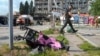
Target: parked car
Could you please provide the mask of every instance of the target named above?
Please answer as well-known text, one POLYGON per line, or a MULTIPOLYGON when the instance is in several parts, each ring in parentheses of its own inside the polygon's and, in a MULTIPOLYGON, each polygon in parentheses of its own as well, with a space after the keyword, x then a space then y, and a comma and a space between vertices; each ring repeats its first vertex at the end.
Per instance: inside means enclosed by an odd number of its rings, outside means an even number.
POLYGON ((32 16, 28 15, 22 15, 18 17, 16 21, 20 21, 21 18, 25 23, 23 24, 28 25, 34 24, 34 21, 32 16))
POLYGON ((0 24, 5 25, 9 24, 8 23, 8 17, 4 16, 0 16, 0 24))

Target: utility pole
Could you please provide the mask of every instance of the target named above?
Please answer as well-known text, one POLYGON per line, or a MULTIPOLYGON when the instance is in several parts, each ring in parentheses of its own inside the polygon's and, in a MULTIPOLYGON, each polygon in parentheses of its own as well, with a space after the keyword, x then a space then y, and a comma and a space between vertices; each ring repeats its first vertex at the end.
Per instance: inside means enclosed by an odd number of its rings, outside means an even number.
POLYGON ((9 23, 8 21, 9 25, 9 47, 12 51, 13 49, 13 0, 9 0, 9 21, 8 19, 9 23))

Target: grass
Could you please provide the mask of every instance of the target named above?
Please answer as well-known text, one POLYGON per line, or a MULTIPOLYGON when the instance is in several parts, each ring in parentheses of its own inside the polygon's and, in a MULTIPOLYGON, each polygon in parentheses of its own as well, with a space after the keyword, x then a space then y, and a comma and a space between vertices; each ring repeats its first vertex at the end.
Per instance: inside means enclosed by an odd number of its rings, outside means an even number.
POLYGON ((63 39, 64 44, 68 44, 68 41, 63 35, 59 35, 55 38, 59 41, 62 41, 63 39))
POLYGON ((1 56, 6 53, 10 52, 10 50, 7 44, 3 45, 0 47, 0 56, 1 56))
POLYGON ((89 42, 84 42, 84 43, 80 45, 80 48, 87 52, 88 53, 83 56, 100 56, 100 48, 95 47, 88 43, 89 42))
POLYGON ((84 42, 84 43, 80 45, 80 48, 84 50, 85 51, 91 50, 95 48, 95 47, 88 43, 89 42, 84 42))
POLYGON ((53 29, 50 29, 42 31, 43 33, 47 35, 55 33, 54 32, 54 30, 53 29))
POLYGON ((50 49, 46 50, 46 51, 41 53, 35 54, 32 55, 32 54, 29 56, 67 56, 67 54, 65 50, 61 50, 57 51, 59 50, 56 51, 52 49, 50 49))
POLYGON ((78 56, 80 55, 74 54, 74 56, 78 56))
POLYGON ((18 43, 14 43, 14 49, 12 50, 10 50, 7 44, 2 45, 0 48, 0 56, 25 56, 29 54, 27 53, 31 50, 30 49, 26 44, 25 42, 16 42, 18 43))

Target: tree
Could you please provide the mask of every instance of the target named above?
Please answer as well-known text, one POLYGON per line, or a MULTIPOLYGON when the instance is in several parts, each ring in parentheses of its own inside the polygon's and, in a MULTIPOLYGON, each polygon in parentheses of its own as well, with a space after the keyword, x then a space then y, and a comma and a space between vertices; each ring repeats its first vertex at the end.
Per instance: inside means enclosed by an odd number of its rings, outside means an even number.
POLYGON ((91 6, 90 13, 95 16, 99 16, 100 14, 100 0, 95 0, 95 2, 93 2, 91 6))
POLYGON ((29 5, 27 0, 25 3, 25 5, 24 10, 25 14, 29 14, 29 5))
POLYGON ((33 7, 32 10, 32 14, 30 15, 34 16, 35 11, 35 7, 33 7))
POLYGON ((28 1, 26 1, 25 4, 25 6, 21 1, 20 5, 20 9, 19 7, 20 14, 31 14, 29 15, 34 16, 35 8, 34 6, 33 8, 33 1, 30 2, 30 6, 28 3, 28 1))
POLYGON ((33 1, 30 2, 29 10, 29 14, 32 15, 33 3, 33 1))
POLYGON ((20 14, 24 14, 24 5, 21 1, 20 4, 20 6, 19 10, 20 14))
POLYGON ((29 10, 29 14, 32 16, 34 16, 35 8, 34 6, 33 8, 33 0, 32 2, 31 0, 30 4, 29 8, 30 6, 29 10))

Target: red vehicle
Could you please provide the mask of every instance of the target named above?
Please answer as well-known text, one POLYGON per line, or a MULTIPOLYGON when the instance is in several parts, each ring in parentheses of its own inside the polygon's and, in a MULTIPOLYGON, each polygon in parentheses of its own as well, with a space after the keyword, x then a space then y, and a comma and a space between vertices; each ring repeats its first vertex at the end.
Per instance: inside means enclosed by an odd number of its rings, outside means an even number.
POLYGON ((32 16, 28 15, 22 15, 18 17, 16 21, 17 23, 21 22, 25 25, 29 25, 34 24, 34 21, 32 16))

